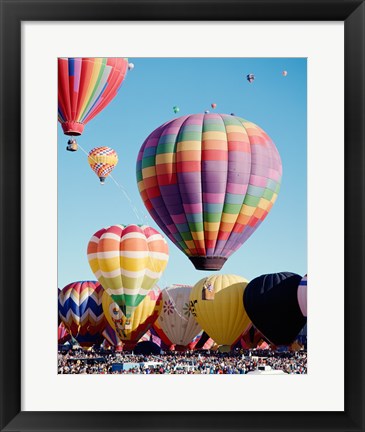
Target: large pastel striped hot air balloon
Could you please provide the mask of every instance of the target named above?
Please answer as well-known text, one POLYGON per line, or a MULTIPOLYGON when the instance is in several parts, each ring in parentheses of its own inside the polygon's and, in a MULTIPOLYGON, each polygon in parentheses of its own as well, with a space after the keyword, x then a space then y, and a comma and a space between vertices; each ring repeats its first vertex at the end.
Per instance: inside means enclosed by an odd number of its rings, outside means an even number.
POLYGON ((244 293, 243 300, 244 306, 248 314, 254 325, 272 344, 288 346, 293 342, 306 323, 306 318, 302 313, 298 301, 297 293, 299 284, 302 279, 300 275, 288 272, 280 272, 282 273, 266 274, 262 275, 252 280, 248 285, 244 293))
MULTIPOLYGON (((168 245, 160 233, 153 228, 145 225, 115 225, 97 231, 89 241, 87 253, 90 266, 95 275, 106 291, 120 308, 121 312, 129 319, 136 308, 159 280, 168 262, 168 245)), ((126 325, 131 326, 127 320, 126 325)))
POLYGON ((157 320, 158 324, 171 342, 175 345, 175 349, 187 347, 198 335, 203 330, 190 311, 190 296, 192 287, 187 285, 173 285, 162 290, 162 297, 163 305, 161 313, 157 320))
POLYGON ((59 315, 63 323, 71 336, 75 338, 82 347, 88 347, 102 342, 102 331, 104 330, 106 323, 102 307, 102 296, 104 291, 100 283, 92 281, 80 281, 71 283, 64 287, 59 293, 58 302, 59 315))
POLYGON ((282 171, 280 156, 270 137, 260 128, 254 124, 237 116, 213 113, 183 116, 165 123, 150 134, 141 147, 137 162, 137 180, 140 193, 146 207, 152 217, 173 243, 187 255, 197 269, 210 270, 219 270, 230 255, 238 249, 252 234, 266 217, 277 197, 280 186, 282 171))
POLYGON ((92 149, 89 153, 88 158, 88 162, 91 168, 99 178, 101 184, 104 184, 106 178, 112 171, 118 162, 118 156, 115 150, 108 147, 103 146, 92 149))
POLYGON ((243 306, 242 297, 248 282, 245 278, 235 275, 226 275, 220 274, 201 279, 193 288, 190 295, 190 310, 200 325, 204 330, 217 344, 229 346, 233 344, 238 338, 242 334, 250 328, 251 322, 243 306))
POLYGON ((160 289, 156 286, 151 290, 149 291, 143 301, 136 307, 129 320, 130 324, 126 327, 126 317, 119 306, 108 293, 104 292, 102 300, 103 308, 105 316, 109 324, 116 333, 118 337, 127 348, 127 349, 131 349, 137 344, 139 340, 149 329, 157 319, 162 309, 162 297, 160 289))
POLYGON ((73 136, 81 135, 84 129, 84 125, 90 121, 108 105, 116 95, 126 75, 128 68, 128 60, 125 58, 58 58, 58 119, 62 127, 65 134, 73 136))

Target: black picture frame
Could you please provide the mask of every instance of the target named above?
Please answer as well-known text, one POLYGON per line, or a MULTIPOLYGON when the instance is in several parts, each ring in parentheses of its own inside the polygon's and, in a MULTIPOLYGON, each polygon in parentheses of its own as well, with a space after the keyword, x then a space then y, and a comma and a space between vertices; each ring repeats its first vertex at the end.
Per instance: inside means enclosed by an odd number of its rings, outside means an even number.
MULTIPOLYGON (((0 430, 5 431, 189 431, 272 431, 276 430, 307 431, 364 431, 364 327, 363 322, 364 302, 364 170, 364 84, 365 76, 364 63, 365 51, 364 36, 365 10, 364 1, 354 0, 214 0, 127 0, 79 0, 75 1, 57 0, 0 0, 1 13, 0 164, 1 203, 0 218, 0 278, 0 430), (21 253, 21 21, 82 21, 156 20, 313 21, 344 21, 345 27, 345 321, 345 412, 148 412, 142 413, 122 412, 21 412, 21 333, 20 308, 22 275, 20 271, 21 253)), ((250 397, 243 392, 242 397, 250 397)))

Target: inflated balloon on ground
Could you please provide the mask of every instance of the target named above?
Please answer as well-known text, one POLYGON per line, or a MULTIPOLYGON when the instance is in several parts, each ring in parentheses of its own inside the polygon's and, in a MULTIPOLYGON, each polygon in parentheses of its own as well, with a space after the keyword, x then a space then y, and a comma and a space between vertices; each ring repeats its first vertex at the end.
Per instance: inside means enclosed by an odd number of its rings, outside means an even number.
POLYGON ((290 345, 295 339, 306 323, 306 319, 301 312, 297 296, 298 286, 302 278, 300 275, 288 272, 269 274, 262 275, 252 280, 248 285, 244 293, 243 300, 244 306, 255 327, 272 343, 276 345, 290 345))
POLYGON ((92 281, 78 281, 67 285, 60 291, 58 299, 58 305, 59 315, 63 323, 71 336, 75 338, 82 347, 89 347, 95 344, 100 344, 103 338, 102 333, 106 325, 106 322, 102 307, 101 299, 104 291, 100 283, 92 281))
POLYGON ((162 290, 162 299, 163 305, 161 313, 157 319, 158 324, 171 342, 176 345, 187 346, 194 340, 202 330, 195 318, 191 313, 190 308, 190 294, 193 287, 186 285, 173 285, 162 290))
POLYGON ((193 288, 190 297, 190 310, 200 325, 209 336, 219 345, 232 345, 251 325, 251 321, 248 316, 243 305, 242 298, 248 282, 245 278, 235 275, 222 275, 220 274, 201 279, 193 288))
POLYGON ((129 343, 129 348, 138 343, 139 339, 146 333, 156 320, 161 312, 162 306, 162 295, 160 289, 156 286, 151 290, 150 290, 142 302, 136 307, 129 320, 129 326, 126 326, 127 319, 119 306, 108 293, 104 292, 102 299, 103 310, 106 318, 109 324, 123 344, 129 343))

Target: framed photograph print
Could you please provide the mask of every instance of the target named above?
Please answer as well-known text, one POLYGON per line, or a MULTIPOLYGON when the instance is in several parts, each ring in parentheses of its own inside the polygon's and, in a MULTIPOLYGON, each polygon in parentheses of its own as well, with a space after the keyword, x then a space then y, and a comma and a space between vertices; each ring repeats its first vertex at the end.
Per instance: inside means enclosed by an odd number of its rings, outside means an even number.
POLYGON ((266 431, 283 430, 318 431, 363 431, 363 363, 364 173, 364 2, 358 0, 238 1, 19 1, 1 0, 1 18, 1 176, 0 429, 6 431, 266 431))

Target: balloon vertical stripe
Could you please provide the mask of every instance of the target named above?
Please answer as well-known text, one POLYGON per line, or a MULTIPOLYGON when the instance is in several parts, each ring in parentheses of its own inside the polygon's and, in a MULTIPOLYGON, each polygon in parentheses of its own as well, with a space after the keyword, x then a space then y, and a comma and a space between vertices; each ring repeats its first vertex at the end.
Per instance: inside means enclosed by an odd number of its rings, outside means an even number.
POLYGON ((128 68, 128 60, 124 58, 58 58, 58 118, 66 135, 81 135, 85 124, 95 117, 116 95, 126 75, 128 68))

